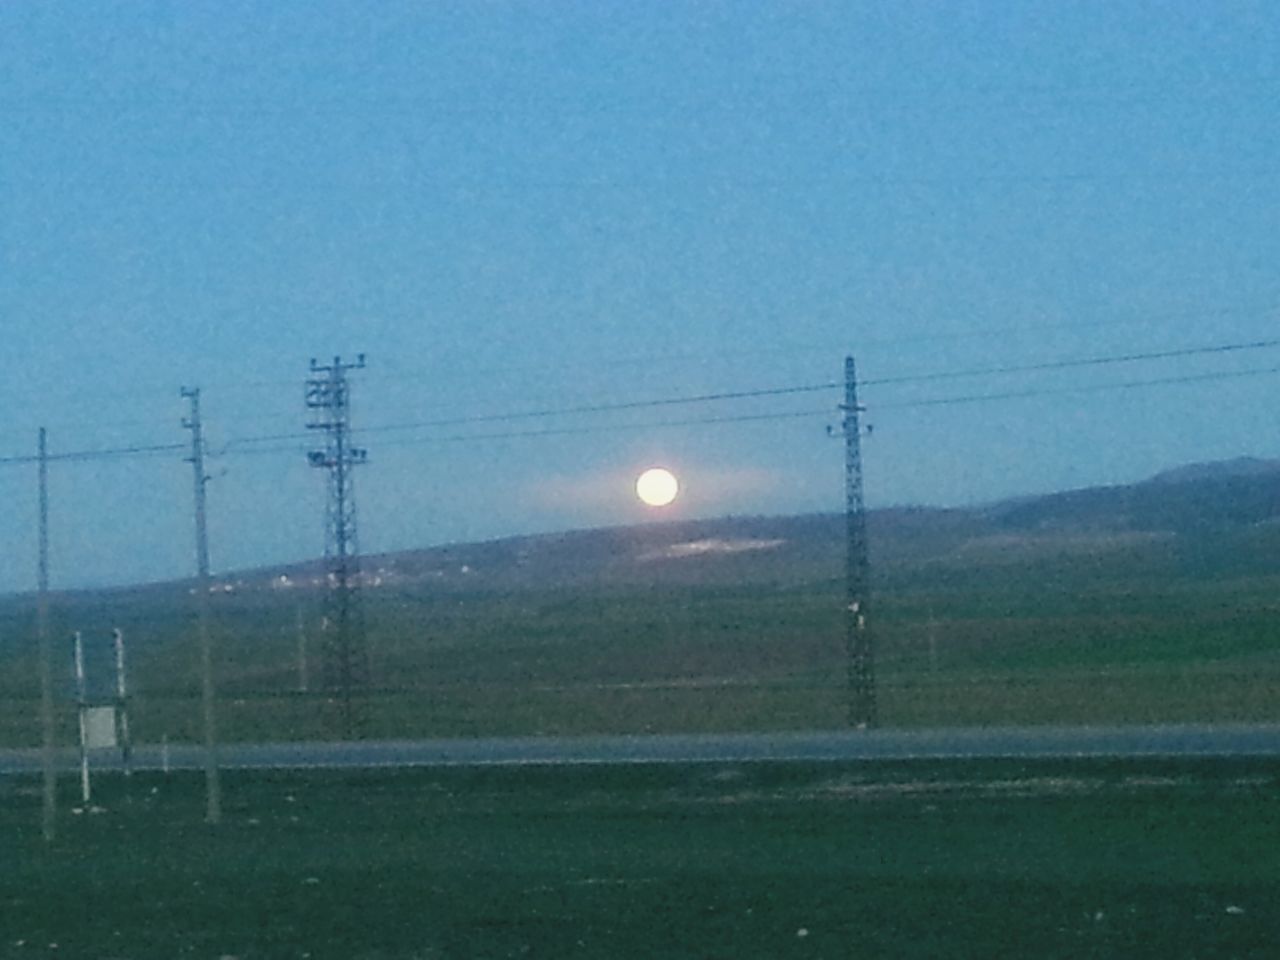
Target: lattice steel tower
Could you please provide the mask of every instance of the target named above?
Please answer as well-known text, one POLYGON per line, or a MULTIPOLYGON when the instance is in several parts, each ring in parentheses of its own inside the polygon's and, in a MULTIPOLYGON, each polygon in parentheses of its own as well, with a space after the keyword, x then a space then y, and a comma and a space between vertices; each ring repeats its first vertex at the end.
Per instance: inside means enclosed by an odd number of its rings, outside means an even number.
POLYGON ((345 363, 337 356, 330 364, 310 363, 311 376, 306 382, 306 403, 309 413, 308 428, 325 432, 325 449, 308 453, 310 465, 328 471, 328 493, 326 539, 326 588, 324 597, 323 648, 323 682, 326 689, 337 694, 346 735, 351 736, 361 726, 361 712, 356 708, 355 693, 365 687, 368 679, 368 657, 365 642, 365 624, 360 594, 360 570, 353 468, 366 462, 368 451, 351 445, 349 371, 365 368, 365 357, 360 353, 355 363, 345 363))
POLYGON ((856 370, 853 356, 845 359, 845 399, 842 406, 845 447, 846 537, 846 640, 849 725, 859 728, 870 728, 877 723, 877 710, 872 637, 867 624, 867 603, 870 590, 866 524, 860 444, 861 434, 860 414, 862 410, 858 403, 856 370))

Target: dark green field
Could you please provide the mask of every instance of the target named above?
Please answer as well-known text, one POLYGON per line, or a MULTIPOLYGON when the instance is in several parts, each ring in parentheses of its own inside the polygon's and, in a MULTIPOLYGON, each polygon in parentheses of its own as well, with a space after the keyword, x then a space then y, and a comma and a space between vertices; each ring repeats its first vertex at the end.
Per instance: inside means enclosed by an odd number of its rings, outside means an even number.
MULTIPOLYGON (((446 548, 366 561, 387 582, 364 590, 372 687, 364 701, 365 737, 407 737, 775 730, 838 727, 844 723, 843 532, 837 517, 799 517, 711 521, 598 531, 446 548), (749 542, 778 545, 765 549, 654 560, 674 543, 749 542)), ((892 511, 871 514, 874 582, 868 618, 875 638, 881 722, 890 726, 1280 722, 1280 525, 1265 519, 1275 484, 1251 492, 1249 522, 1221 514, 1234 502, 1225 488, 1181 504, 1174 492, 1147 492, 1121 519, 1063 520, 1061 497, 1008 507, 1008 517, 992 519, 991 511, 892 511)), ((273 589, 277 574, 267 570, 213 596, 221 732, 230 740, 327 739, 345 732, 321 687, 320 590, 304 587, 273 589), (307 633, 309 691, 299 691, 297 620, 307 633)), ((177 582, 133 589, 59 594, 53 604, 64 744, 73 736, 66 636, 81 629, 102 656, 112 627, 122 627, 130 641, 134 733, 143 741, 198 739, 201 711, 190 585, 177 582)), ((0 599, 0 746, 37 744, 33 597, 0 599)), ((1102 490, 1099 511, 1120 495, 1102 490)), ((100 658, 98 680, 111 679, 100 658)))
MULTIPOLYGON (((366 701, 368 737, 413 737, 834 728, 844 722, 844 665, 839 595, 834 585, 784 589, 708 587, 602 591, 585 587, 547 593, 454 595, 411 603, 371 597, 370 638, 375 688, 366 701)), ((1276 610, 1280 577, 1253 577, 1225 580, 1115 583, 1104 579, 1040 592, 1018 584, 949 591, 884 588, 874 609, 882 723, 905 727, 986 724, 1276 721, 1280 716, 1280 619, 1276 610)), ((232 740, 330 737, 339 729, 323 692, 298 693, 292 609, 267 597, 222 598, 216 606, 222 734, 232 740)), ((79 623, 123 623, 134 642, 134 733, 144 741, 196 739, 200 730, 194 636, 179 603, 123 601, 79 615, 79 623)), ((0 680, 0 746, 37 744, 34 658, 28 648, 14 653, 0 680)), ((62 678, 63 742, 71 742, 70 688, 62 678)))
POLYGON ((379 773, 228 775, 226 823, 216 830, 202 824, 201 779, 194 775, 101 780, 102 813, 66 817, 52 850, 39 839, 36 780, 0 781, 0 957, 166 958, 690 957, 1034 957, 1270 958, 1280 940, 1280 770, 1273 761, 1078 761, 451 769, 379 773))

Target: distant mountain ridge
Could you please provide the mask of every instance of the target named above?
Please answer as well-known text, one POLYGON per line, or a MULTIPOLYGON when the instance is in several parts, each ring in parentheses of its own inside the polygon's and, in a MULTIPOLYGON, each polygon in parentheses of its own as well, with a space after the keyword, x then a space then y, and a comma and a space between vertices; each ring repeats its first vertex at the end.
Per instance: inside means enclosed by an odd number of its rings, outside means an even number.
POLYGON ((1193 463, 1163 471, 1143 482, 1149 484, 1170 484, 1221 480, 1231 478, 1268 476, 1280 472, 1280 459, 1266 459, 1248 456, 1243 456, 1226 460, 1193 463))
MULTIPOLYGON (((789 516, 738 516, 572 531, 430 547, 362 557, 363 606, 386 736, 515 735, 740 725, 760 715, 800 728, 843 722, 845 610, 846 524, 842 513, 789 516)), ((957 508, 900 506, 870 511, 867 520, 877 669, 894 716, 924 718, 930 723, 1098 722, 1112 715, 1139 722, 1182 722, 1189 718, 1274 718, 1274 689, 1280 666, 1275 617, 1280 576, 1280 471, 1255 458, 1175 469, 1132 484, 1089 488, 957 508)), ((323 653, 325 564, 317 560, 216 576, 211 599, 228 724, 242 738, 278 737, 314 737, 322 731, 321 694, 299 696, 323 653)), ((127 588, 63 592, 51 606, 55 637, 83 630, 103 641, 117 627, 130 637, 135 689, 154 691, 160 734, 182 728, 195 737, 199 686, 192 672, 196 583, 189 579, 127 588)), ((2 600, 0 703, 20 704, 14 725, 36 716, 30 625, 36 621, 36 597, 28 594, 2 600)))
MULTIPOLYGON (((967 507, 902 506, 870 510, 867 518, 873 573, 882 580, 968 576, 979 567, 1061 562, 1130 563, 1149 570, 1240 568, 1280 573, 1280 460, 1243 457, 1170 469, 1133 484, 1085 488, 967 507)), ((421 596, 439 593, 543 590, 591 585, 607 588, 651 585, 740 587, 756 583, 780 588, 838 580, 842 575, 846 533, 843 513, 782 516, 736 516, 567 531, 412 549, 362 557, 362 575, 368 588, 421 596)), ((324 584, 324 564, 317 560, 218 574, 215 588, 228 592, 269 592, 318 589, 324 584)), ((190 579, 109 592, 189 590, 190 579)))
POLYGON ((1162 472, 1136 484, 1080 489, 996 505, 989 510, 993 520, 1003 527, 1024 530, 1070 529, 1098 532, 1161 532, 1174 533, 1259 523, 1280 514, 1280 461, 1244 457, 1226 461, 1194 464, 1162 472))
MULTIPOLYGON (((1088 488, 1006 500, 973 508, 895 507, 869 510, 868 527, 873 563, 888 572, 929 565, 1023 560, 1048 555, 1100 556, 1119 550, 1142 551, 1161 543, 1216 544, 1215 550, 1230 552, 1229 544, 1244 537, 1253 555, 1265 560, 1255 528, 1280 518, 1280 460, 1242 457, 1174 468, 1133 484, 1088 488)), ((428 590, 523 589, 580 584, 688 583, 799 583, 837 575, 846 532, 842 513, 788 516, 740 516, 569 531, 401 551, 364 557, 365 582, 374 587, 399 585, 428 590)), ((319 586, 323 567, 317 561, 230 576, 242 586, 319 586)))

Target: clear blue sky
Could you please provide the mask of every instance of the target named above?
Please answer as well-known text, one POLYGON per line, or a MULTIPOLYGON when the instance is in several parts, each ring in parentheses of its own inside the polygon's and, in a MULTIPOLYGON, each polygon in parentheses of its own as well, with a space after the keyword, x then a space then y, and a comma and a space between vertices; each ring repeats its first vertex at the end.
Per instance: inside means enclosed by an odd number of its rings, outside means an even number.
MULTIPOLYGON (((849 349, 867 379, 1269 339, 1280 331, 1280 6, 1258 3, 657 3, 11 2, 0 6, 0 321, 5 349, 0 457, 29 455, 43 423, 55 452, 184 441, 179 386, 202 386, 212 451, 211 535, 216 570, 316 556, 323 548, 323 480, 298 451, 242 441, 301 430, 307 359, 366 352, 370 366, 354 380, 356 427, 838 380, 849 349)), ((372 462, 359 473, 360 532, 366 552, 525 532, 643 521, 629 481, 652 462, 670 465, 686 483, 673 517, 828 510, 841 506, 841 446, 824 435, 840 396, 836 391, 685 408, 365 434, 372 462), (683 427, 652 426, 656 420, 818 410, 813 418, 683 427), (600 432, 439 442, 432 436, 600 426, 600 432)), ((937 407, 893 407, 905 401, 1280 366, 1280 349, 864 389, 874 432, 865 445, 869 502, 951 504, 1142 477, 1172 464, 1248 454, 1278 455, 1275 376, 937 407)), ((190 468, 175 456, 54 464, 54 585, 76 586, 188 575, 193 568, 190 468)), ((29 589, 35 581, 35 470, 0 465, 0 589, 29 589)))

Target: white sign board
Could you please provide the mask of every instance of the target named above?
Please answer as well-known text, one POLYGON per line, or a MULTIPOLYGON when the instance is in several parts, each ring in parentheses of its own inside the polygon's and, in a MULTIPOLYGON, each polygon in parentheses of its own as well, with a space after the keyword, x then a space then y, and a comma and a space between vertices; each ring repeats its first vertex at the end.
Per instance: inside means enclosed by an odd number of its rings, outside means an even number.
POLYGON ((105 749, 117 747, 116 724, 116 713, 114 705, 85 708, 85 748, 90 749, 105 749))

